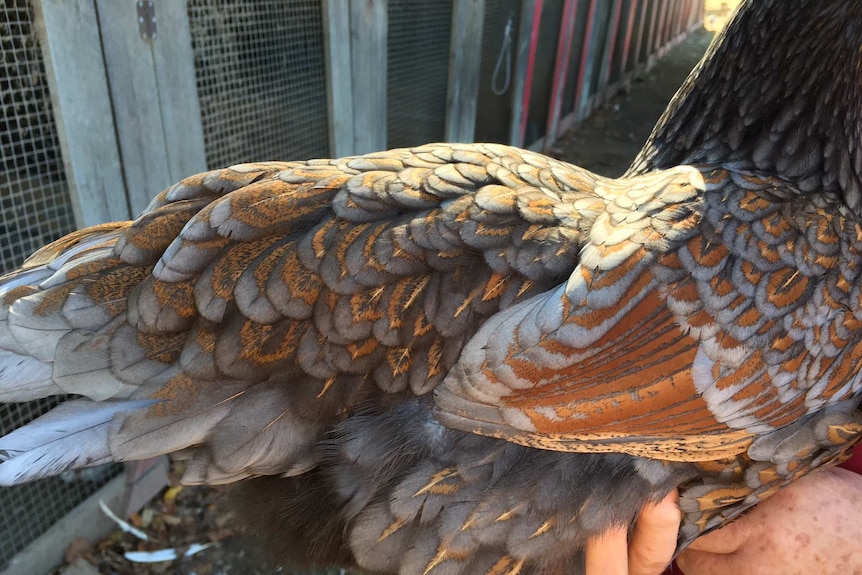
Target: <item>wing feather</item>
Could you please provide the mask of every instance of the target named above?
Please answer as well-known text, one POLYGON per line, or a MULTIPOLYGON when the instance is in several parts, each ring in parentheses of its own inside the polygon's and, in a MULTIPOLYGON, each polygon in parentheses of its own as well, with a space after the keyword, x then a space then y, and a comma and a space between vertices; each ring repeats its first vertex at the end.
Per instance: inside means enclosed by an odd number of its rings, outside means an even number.
POLYGON ((461 359, 436 395, 439 419, 454 428, 499 437, 526 445, 573 452, 614 451, 667 460, 702 461, 744 454, 754 439, 775 433, 815 413, 826 404, 844 401, 862 388, 859 366, 853 362, 862 339, 853 329, 858 320, 846 295, 847 271, 839 268, 838 253, 859 253, 859 230, 840 214, 841 206, 805 205, 786 188, 776 188, 774 179, 744 178, 745 188, 739 186, 740 176, 714 170, 705 181, 706 194, 685 201, 685 185, 673 188, 677 201, 661 203, 632 191, 641 200, 628 206, 638 217, 609 209, 597 218, 579 263, 564 288, 548 291, 490 320, 468 344, 461 359), (651 226, 631 225, 647 220, 651 226))

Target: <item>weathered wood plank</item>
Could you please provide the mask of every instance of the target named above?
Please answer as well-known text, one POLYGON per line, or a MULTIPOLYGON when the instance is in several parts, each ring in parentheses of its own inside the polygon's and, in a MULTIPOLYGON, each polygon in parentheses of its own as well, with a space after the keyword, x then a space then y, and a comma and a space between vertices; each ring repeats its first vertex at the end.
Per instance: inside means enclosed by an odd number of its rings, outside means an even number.
POLYGON ((158 2, 156 8, 157 12, 158 36, 152 43, 153 60, 159 100, 170 181, 174 182, 192 174, 207 170, 207 165, 200 105, 195 78, 195 70, 186 0, 172 0, 168 2, 158 2))
POLYGON ((323 0, 322 6, 327 88, 327 100, 330 152, 333 157, 340 157, 355 154, 353 97, 351 55, 350 0, 323 0))
POLYGON ((481 61, 481 46, 485 4, 485 0, 455 0, 453 8, 450 50, 445 132, 445 140, 452 142, 474 142, 479 88, 479 73, 481 61))
POLYGON ((117 2, 113 0, 96 0, 114 114, 122 157, 123 167, 129 203, 133 214, 141 213, 154 195, 172 183, 165 146, 165 136, 159 104, 158 89, 150 41, 139 36, 136 6, 134 2, 117 2))
POLYGON ((111 101, 103 59, 94 0, 35 0, 34 5, 35 24, 39 35, 45 63, 62 153, 77 225, 81 227, 109 221, 126 219, 130 217, 111 107, 111 101))
POLYGON ((387 87, 387 35, 388 17, 386 0, 365 0, 360 2, 349 2, 350 10, 351 67, 353 98, 354 153, 360 154, 386 149, 387 87))

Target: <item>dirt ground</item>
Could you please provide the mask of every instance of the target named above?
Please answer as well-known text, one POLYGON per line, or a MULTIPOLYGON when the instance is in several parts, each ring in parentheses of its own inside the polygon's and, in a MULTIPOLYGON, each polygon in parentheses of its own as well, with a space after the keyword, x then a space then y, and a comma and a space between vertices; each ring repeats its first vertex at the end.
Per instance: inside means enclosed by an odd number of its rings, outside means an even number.
MULTIPOLYGON (((158 575, 163 574, 198 575, 313 575, 307 571, 268 567, 252 549, 254 544, 241 539, 233 514, 223 504, 225 488, 180 487, 175 476, 170 488, 130 520, 133 525, 148 534, 150 541, 143 541, 119 530, 101 542, 78 541, 67 550, 67 564, 55 571, 53 575, 158 575), (123 557, 126 552, 175 548, 181 557, 194 544, 213 544, 190 557, 153 563, 134 563, 123 557)), ((646 139, 665 106, 713 38, 711 33, 699 31, 672 50, 647 74, 633 82, 629 91, 616 97, 561 139, 550 152, 554 156, 607 176, 619 176, 624 172, 646 139)), ((340 571, 334 570, 325 575, 337 575, 340 571)))
POLYGON ((627 93, 621 93, 595 112, 581 124, 563 136, 549 152, 555 157, 586 168, 604 176, 617 177, 623 174, 642 146, 669 101, 708 46, 714 34, 703 30, 699 30, 669 52, 644 76, 633 81, 627 93))

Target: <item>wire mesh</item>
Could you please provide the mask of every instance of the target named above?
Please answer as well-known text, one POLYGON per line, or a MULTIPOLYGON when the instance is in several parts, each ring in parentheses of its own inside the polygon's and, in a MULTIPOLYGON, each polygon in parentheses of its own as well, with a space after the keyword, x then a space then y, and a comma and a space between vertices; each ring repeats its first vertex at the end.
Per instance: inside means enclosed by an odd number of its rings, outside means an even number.
POLYGON ((449 0, 430 2, 419 0, 390 0, 388 4, 387 121, 387 146, 391 148, 412 146, 444 139, 453 1, 449 0))
POLYGON ((317 0, 188 0, 188 11, 195 65, 197 89, 200 100, 207 164, 212 168, 248 161, 304 159, 329 156, 326 88, 321 1, 317 0))
POLYGON ((478 100, 481 104, 477 110, 475 137, 477 142, 509 143, 509 129, 512 113, 512 100, 518 36, 521 5, 520 0, 498 0, 486 3, 483 23, 479 91, 478 100), (506 31, 509 21, 511 25, 507 39, 506 31))
POLYGON ((22 0, 6 0, 0 9, 0 125, 0 273, 16 268, 31 251, 74 229, 74 217, 70 202, 48 90, 47 80, 35 31, 32 24, 33 13, 30 2, 22 0))
MULTIPOLYGON (((20 551, 45 532, 61 518, 121 472, 122 465, 111 464, 77 471, 23 485, 0 488, 0 541, 0 571, 20 551)), ((34 402, 0 405, 0 436, 5 434, 46 412, 67 398, 59 396, 34 402)))
MULTIPOLYGON (((18 266, 33 250, 75 229, 74 218, 63 165, 44 64, 35 28, 32 3, 24 0, 5 0, 0 9, 0 172, 0 272, 6 272, 18 266)), ((61 517, 93 493, 120 471, 121 466, 107 466, 12 488, 0 488, 0 570, 18 552, 44 532, 61 517)), ((0 436, 17 428, 60 403, 64 398, 56 397, 48 400, 0 406, 0 436)))

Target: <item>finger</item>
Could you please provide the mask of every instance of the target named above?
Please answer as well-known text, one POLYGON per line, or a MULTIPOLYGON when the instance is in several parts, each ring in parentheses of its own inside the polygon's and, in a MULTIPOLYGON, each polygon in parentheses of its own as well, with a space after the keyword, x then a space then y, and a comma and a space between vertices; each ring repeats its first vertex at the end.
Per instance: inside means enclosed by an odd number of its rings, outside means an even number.
POLYGON ((627 555, 627 531, 626 527, 620 527, 589 540, 585 551, 586 575, 627 575, 628 564, 627 555))
POLYGON ((749 536, 746 517, 742 518, 697 539, 689 545, 688 549, 716 554, 728 554, 733 553, 739 549, 749 536))
POLYGON ((646 505, 637 520, 628 549, 628 563, 630 575, 659 575, 671 561, 676 548, 678 532, 681 519, 681 512, 678 506, 678 493, 675 489, 659 503, 646 505))

